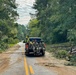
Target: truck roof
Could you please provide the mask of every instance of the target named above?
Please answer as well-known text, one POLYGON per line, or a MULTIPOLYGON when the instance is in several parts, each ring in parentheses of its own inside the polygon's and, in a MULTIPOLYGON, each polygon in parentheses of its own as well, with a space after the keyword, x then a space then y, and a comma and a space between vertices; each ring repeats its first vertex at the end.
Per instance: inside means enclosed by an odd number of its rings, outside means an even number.
POLYGON ((30 39, 32 38, 36 39, 34 38, 37 38, 41 39, 41 37, 30 37, 30 39))
POLYGON ((31 37, 29 38, 31 42, 32 41, 36 40, 38 42, 42 41, 41 40, 41 38, 39 37, 31 37))

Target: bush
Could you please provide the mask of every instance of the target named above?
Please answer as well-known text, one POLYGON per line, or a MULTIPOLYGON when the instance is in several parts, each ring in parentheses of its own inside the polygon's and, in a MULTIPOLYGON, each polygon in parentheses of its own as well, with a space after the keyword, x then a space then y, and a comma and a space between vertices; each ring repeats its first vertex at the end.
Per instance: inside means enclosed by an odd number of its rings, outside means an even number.
POLYGON ((65 50, 60 50, 56 52, 55 55, 56 57, 61 58, 66 58, 68 52, 65 50))
POLYGON ((8 48, 8 44, 3 42, 0 44, 1 51, 2 50, 7 49, 8 48))
POLYGON ((76 62, 76 54, 75 54, 71 56, 70 59, 71 62, 76 62))
POLYGON ((19 42, 19 40, 18 39, 14 39, 13 44, 15 44, 19 42))
POLYGON ((1 42, 0 45, 0 53, 2 53, 4 51, 6 51, 4 50, 8 48, 8 44, 3 42, 1 42))
POLYGON ((72 55, 69 60, 70 62, 67 64, 65 65, 70 66, 76 66, 76 55, 72 55))
POLYGON ((9 38, 9 39, 8 43, 11 44, 15 44, 19 42, 19 40, 17 39, 9 38))

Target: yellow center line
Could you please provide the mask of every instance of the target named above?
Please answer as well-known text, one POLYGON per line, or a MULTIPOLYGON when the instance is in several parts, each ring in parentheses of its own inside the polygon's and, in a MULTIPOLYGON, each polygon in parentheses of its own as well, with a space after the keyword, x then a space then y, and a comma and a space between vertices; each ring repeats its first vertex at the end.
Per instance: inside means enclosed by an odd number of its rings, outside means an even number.
POLYGON ((33 70, 32 66, 30 66, 28 67, 27 61, 25 57, 24 60, 24 65, 26 73, 26 75, 30 75, 29 72, 30 69, 30 73, 33 74, 34 74, 34 70, 33 70))
POLYGON ((24 58, 24 68, 25 66, 26 75, 29 75, 29 69, 27 63, 26 58, 24 58))
POLYGON ((34 70, 33 70, 32 66, 29 66, 29 67, 31 74, 34 74, 34 70))

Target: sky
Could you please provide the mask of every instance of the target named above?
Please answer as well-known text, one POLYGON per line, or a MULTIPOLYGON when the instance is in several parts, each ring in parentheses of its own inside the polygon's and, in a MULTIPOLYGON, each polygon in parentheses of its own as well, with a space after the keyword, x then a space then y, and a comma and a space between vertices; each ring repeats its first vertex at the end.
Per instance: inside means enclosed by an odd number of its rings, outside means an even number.
POLYGON ((16 2, 18 5, 17 11, 19 14, 19 20, 18 18, 17 23, 25 25, 27 25, 29 21, 31 18, 30 14, 28 13, 35 13, 35 11, 36 10, 32 9, 33 3, 36 1, 34 0, 16 0, 16 2))

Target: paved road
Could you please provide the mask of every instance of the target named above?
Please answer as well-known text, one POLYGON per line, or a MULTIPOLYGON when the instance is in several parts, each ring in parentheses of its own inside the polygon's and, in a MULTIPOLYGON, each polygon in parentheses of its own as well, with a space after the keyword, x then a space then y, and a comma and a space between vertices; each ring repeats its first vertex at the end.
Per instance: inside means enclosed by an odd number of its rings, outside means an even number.
POLYGON ((35 63, 38 63, 35 58, 36 57, 27 57, 27 60, 30 65, 32 65, 33 69, 35 73, 34 75, 56 75, 56 74, 44 67, 37 64, 35 63))
MULTIPOLYGON (((10 57, 9 65, 8 65, 7 69, 6 69, 2 72, 0 72, 0 75, 58 75, 53 72, 42 66, 35 64, 39 62, 38 61, 37 62, 36 57, 32 56, 26 57, 24 54, 24 44, 23 43, 19 43, 19 44, 21 47, 17 50, 13 52, 15 53, 11 53, 9 57, 10 57)), ((38 58, 38 57, 37 56, 37 58, 38 58)), ((39 58, 40 58, 40 57, 39 56, 39 58)))

